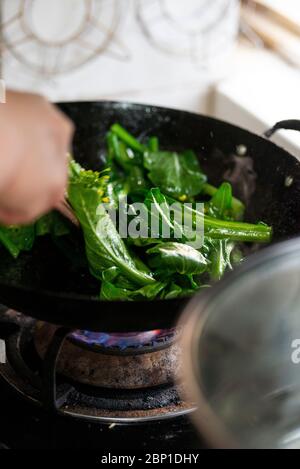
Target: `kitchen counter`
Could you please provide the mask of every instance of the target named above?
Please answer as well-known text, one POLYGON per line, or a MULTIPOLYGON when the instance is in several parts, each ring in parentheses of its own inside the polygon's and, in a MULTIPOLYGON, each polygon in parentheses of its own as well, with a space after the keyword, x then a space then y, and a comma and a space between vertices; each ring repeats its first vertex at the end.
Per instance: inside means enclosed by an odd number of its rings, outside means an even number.
MULTIPOLYGON (((276 122, 286 119, 300 119, 300 103, 299 84, 300 72, 285 63, 277 56, 265 50, 258 50, 241 43, 236 51, 233 63, 232 75, 216 85, 211 108, 211 113, 215 116, 246 128, 257 133, 261 133, 268 128, 272 127, 276 122)), ((292 131, 280 131, 274 137, 274 141, 298 157, 300 157, 300 134, 292 131)))

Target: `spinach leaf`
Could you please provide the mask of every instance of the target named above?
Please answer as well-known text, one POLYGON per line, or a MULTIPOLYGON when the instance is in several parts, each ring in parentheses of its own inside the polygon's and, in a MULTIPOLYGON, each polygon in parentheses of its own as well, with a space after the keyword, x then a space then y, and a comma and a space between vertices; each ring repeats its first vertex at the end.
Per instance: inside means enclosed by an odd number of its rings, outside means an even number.
POLYGON ((145 189, 148 188, 148 182, 146 181, 143 169, 138 166, 133 166, 128 169, 127 174, 127 181, 130 189, 130 193, 135 192, 137 192, 145 189))
POLYGON ((210 261, 210 265, 209 269, 212 280, 217 280, 221 279, 227 269, 232 269, 232 262, 231 258, 234 247, 234 243, 227 239, 220 240, 216 239, 212 240, 206 239, 206 248, 208 248, 208 253, 207 257, 210 261))
MULTIPOLYGON (((235 259, 235 255, 236 247, 234 242, 229 239, 210 239, 206 238, 206 247, 208 248, 210 263, 210 273, 212 280, 219 280, 224 274, 227 269, 232 269, 232 265, 235 259)), ((215 192, 207 205, 208 209, 208 214, 216 218, 223 220, 233 219, 238 215, 233 204, 232 190, 231 186, 228 182, 224 182, 215 192)), ((241 254, 237 252, 238 257, 241 254)))
POLYGON ((232 219, 232 204, 233 200, 232 195, 232 189, 231 185, 227 182, 223 182, 213 196, 208 204, 208 211, 207 213, 211 216, 218 218, 225 219, 232 219))
MULTIPOLYGON (((190 288, 184 287, 180 285, 177 282, 173 281, 175 282, 170 282, 160 295, 161 300, 162 299, 174 299, 183 297, 187 297, 192 295, 196 293, 194 288, 190 288)), ((197 290, 201 287, 197 286, 197 290)))
POLYGON ((29 251, 32 249, 36 236, 39 236, 47 234, 51 234, 56 237, 68 234, 70 232, 68 222, 57 212, 53 211, 43 216, 37 220, 35 224, 25 225, 0 226, 0 241, 15 259, 23 251, 29 251))
POLYGON ((174 282, 171 282, 166 289, 162 292, 161 297, 163 299, 175 299, 185 295, 187 296, 186 294, 186 290, 185 290, 180 286, 174 282))
POLYGON ((120 200, 124 199, 128 194, 130 189, 128 184, 125 180, 120 178, 119 180, 115 179, 108 182, 106 187, 105 196, 103 201, 106 203, 106 207, 109 209, 118 209, 119 204, 120 200))
POLYGON ((170 238, 181 242, 188 243, 195 240, 195 236, 203 236, 195 230, 193 231, 191 227, 201 226, 201 220, 204 224, 204 235, 210 238, 221 239, 227 238, 233 241, 269 242, 272 235, 272 228, 263 224, 252 224, 228 220, 224 220, 207 215, 197 209, 185 204, 184 211, 181 203, 161 193, 160 189, 156 188, 148 192, 144 203, 154 216, 159 219, 159 230, 148 237, 162 238, 162 228, 169 229, 171 234, 170 238), (170 219, 170 206, 171 206, 175 216, 170 219), (182 218, 184 212, 184 219, 182 218))
POLYGON ((52 211, 37 220, 35 226, 35 231, 37 236, 43 236, 49 234, 51 234, 56 237, 66 235, 70 233, 70 229, 67 221, 61 214, 56 211, 52 211))
POLYGON ((143 237, 135 238, 130 238, 130 236, 127 240, 127 244, 132 245, 138 247, 147 247, 156 244, 162 243, 163 241, 159 239, 151 238, 141 238, 143 237))
MULTIPOLYGON (((202 218, 204 222, 204 232, 205 236, 216 239, 225 239, 227 238, 233 241, 248 242, 256 242, 261 243, 270 242, 272 235, 272 227, 262 223, 254 224, 246 223, 238 221, 224 220, 203 214, 203 212, 195 209, 186 205, 185 208, 185 220, 188 226, 199 224, 202 218)), ((167 202, 174 203, 175 201, 167 197, 167 202)), ((175 210, 179 210, 178 205, 174 205, 175 210)))
MULTIPOLYGON (((231 209, 232 213, 232 218, 236 220, 242 220, 244 215, 245 207, 243 203, 238 199, 234 197, 232 197, 232 205, 231 209)), ((202 188, 202 193, 206 195, 208 195, 212 197, 215 195, 218 190, 219 189, 215 187, 210 184, 206 183, 205 183, 202 188)))
POLYGON ((206 175, 202 172, 197 158, 194 152, 188 151, 180 154, 175 152, 144 152, 144 167, 149 170, 148 177, 153 184, 161 189, 161 191, 175 198, 183 201, 200 193, 202 189, 203 185, 206 181, 206 175))
POLYGON ((125 277, 127 277, 134 283, 142 286, 154 283, 155 281, 152 275, 146 267, 142 270, 140 265, 137 267, 133 258, 127 249, 124 242, 121 238, 109 214, 106 210, 102 202, 102 197, 106 190, 107 179, 96 172, 85 171, 81 169, 79 173, 73 170, 70 175, 68 194, 69 201, 81 225, 84 234, 86 253, 91 272, 96 278, 101 279, 103 270, 113 266, 117 266, 125 277))
POLYGON ((167 243, 162 243, 147 250, 147 254, 151 256, 149 263, 150 266, 156 268, 159 272, 171 274, 176 272, 182 274, 200 274, 207 270, 208 266, 208 261, 201 253, 189 245, 173 242, 165 242, 167 243))
MULTIPOLYGON (((152 188, 147 194, 144 203, 148 210, 149 232, 149 238, 156 239, 166 238, 168 234, 169 239, 173 239, 185 241, 184 231, 182 221, 182 212, 176 219, 170 216, 170 205, 165 195, 161 192, 159 188, 152 188)), ((181 203, 178 208, 181 209, 181 203)))
POLYGON ((102 279, 100 295, 100 299, 105 300, 125 300, 129 301, 146 299, 150 300, 156 298, 158 294, 162 291, 166 284, 166 282, 156 282, 150 285, 147 285, 138 289, 134 289, 134 286, 127 281, 120 273, 119 269, 115 267, 105 270, 102 274, 102 279))
POLYGON ((21 251, 30 251, 34 243, 35 237, 35 230, 34 225, 30 225, 22 226, 13 225, 11 226, 0 226, 0 241, 13 257, 17 258, 21 251))

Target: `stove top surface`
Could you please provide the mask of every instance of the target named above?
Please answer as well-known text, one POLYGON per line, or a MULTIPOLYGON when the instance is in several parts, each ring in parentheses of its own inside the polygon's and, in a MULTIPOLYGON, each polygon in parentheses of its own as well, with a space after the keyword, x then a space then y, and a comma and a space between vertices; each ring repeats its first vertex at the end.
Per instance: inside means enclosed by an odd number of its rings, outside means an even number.
MULTIPOLYGON (((43 392, 37 399, 29 399, 22 396, 21 389, 25 390, 32 385, 31 378, 26 384, 26 373, 22 378, 22 388, 18 388, 17 384, 20 377, 18 370, 23 370, 24 362, 24 357, 28 359, 30 347, 20 347, 21 355, 15 353, 15 346, 12 350, 13 340, 7 342, 6 336, 6 343, 8 362, 8 375, 7 364, 1 365, 0 382, 0 448, 23 449, 91 449, 106 450, 110 448, 133 448, 137 451, 166 449, 170 450, 193 449, 199 449, 205 447, 190 422, 188 415, 182 415, 178 412, 172 415, 160 419, 159 407, 164 407, 160 392, 165 400, 165 394, 176 392, 175 386, 170 386, 154 388, 139 396, 139 400, 146 399, 147 407, 152 399, 159 399, 158 414, 154 420, 144 421, 144 419, 119 422, 112 419, 97 419, 88 420, 66 413, 57 412, 52 408, 46 408, 41 405, 43 392), (11 369, 9 358, 13 358, 14 365, 11 369), (18 379, 7 379, 15 376, 18 379)), ((118 399, 128 403, 127 393, 131 390, 118 393, 118 399)), ((102 391, 97 390, 97 402, 103 404, 102 391)), ((3 318, 6 310, 0 307, 0 319, 3 318)), ((5 335, 3 331, 4 325, 0 323, 0 336, 5 335)), ((109 394, 110 401, 114 402, 114 394, 109 394)), ((30 318, 25 318, 25 323, 30 325, 30 318)), ((136 405, 135 401, 130 400, 131 405, 136 405)), ((86 395, 75 389, 81 396, 86 395)), ((22 334, 19 340, 22 342, 22 334)), ((23 326, 23 317, 21 322, 23 326)))

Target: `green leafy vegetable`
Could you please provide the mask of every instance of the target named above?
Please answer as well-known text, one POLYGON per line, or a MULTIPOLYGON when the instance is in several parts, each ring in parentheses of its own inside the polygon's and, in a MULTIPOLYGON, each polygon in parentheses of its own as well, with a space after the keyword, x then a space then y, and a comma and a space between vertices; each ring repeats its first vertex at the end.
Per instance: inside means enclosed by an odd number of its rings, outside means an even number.
MULTIPOLYGON (((245 207, 243 203, 238 199, 234 197, 232 199, 232 209, 234 213, 234 217, 237 221, 238 220, 242 219, 243 215, 244 215, 245 207)), ((206 183, 205 183, 202 188, 202 193, 208 195, 212 197, 215 195, 218 190, 219 189, 215 187, 210 184, 206 183)))
POLYGON ((130 166, 134 165, 140 162, 142 160, 129 148, 127 148, 125 144, 119 139, 117 135, 112 132, 108 135, 108 140, 111 147, 111 154, 110 152, 111 158, 115 159, 116 163, 118 163, 120 167, 126 170, 130 168, 130 166))
POLYGON ((146 146, 142 144, 126 130, 123 127, 116 123, 111 127, 111 131, 117 136, 132 149, 142 153, 146 150, 146 146))
POLYGON ((81 170, 79 173, 74 172, 69 182, 68 199, 75 212, 83 231, 85 241, 86 253, 91 272, 97 278, 101 279, 103 270, 113 266, 117 266, 123 274, 129 278, 137 285, 144 285, 151 284, 155 282, 151 274, 146 267, 142 270, 137 267, 124 242, 121 238, 109 214, 101 201, 106 189, 106 176, 102 177, 99 173, 95 173, 93 178, 90 171, 81 170))
POLYGON ((161 282, 156 282, 152 285, 148 285, 137 290, 130 290, 116 286, 115 284, 106 281, 102 281, 100 295, 100 299, 112 301, 121 300, 133 301, 134 300, 152 300, 156 298, 158 294, 162 291, 165 286, 165 284, 161 282))
POLYGON ((55 237, 66 235, 70 233, 68 223, 58 212, 51 212, 42 217, 34 224, 19 226, 14 225, 10 226, 0 226, 0 241, 6 248, 14 258, 17 258, 22 251, 30 251, 35 243, 36 236, 50 234, 55 237))
POLYGON ((188 274, 200 274, 206 271, 208 266, 208 261, 201 253, 189 245, 173 242, 166 242, 157 245, 147 250, 147 252, 150 256, 150 262, 151 267, 154 267, 163 273, 177 273, 185 275, 188 274))
POLYGON ((174 152, 146 152, 144 155, 144 166, 149 171, 148 176, 153 185, 160 188, 162 192, 183 201, 200 193, 202 189, 203 185, 206 181, 206 177, 201 170, 196 155, 191 151, 187 151, 181 154, 174 152))
POLYGON ((148 222, 150 217, 149 228, 149 238, 166 238, 166 233, 169 233, 169 239, 173 238, 178 239, 185 239, 182 224, 177 222, 177 220, 170 217, 170 206, 166 197, 158 188, 152 188, 147 194, 144 203, 147 208, 149 213, 148 222))
POLYGON ((159 150, 159 142, 157 137, 150 137, 149 140, 148 147, 150 152, 158 152, 159 150))
POLYGON ((105 170, 101 172, 86 170, 73 160, 69 164, 68 200, 80 224, 81 230, 72 227, 55 211, 41 217, 35 224, 27 226, 0 227, 0 241, 13 257, 31 249, 37 237, 50 235, 54 243, 69 260, 71 268, 81 273, 88 268, 93 276, 101 283, 99 297, 103 300, 121 300, 125 301, 180 298, 188 296, 216 281, 243 259, 244 242, 266 243, 272 240, 272 228, 262 223, 253 224, 243 222, 245 207, 242 201, 234 197, 231 184, 225 181, 218 187, 212 186, 200 167, 198 158, 192 150, 179 153, 162 149, 158 138, 152 135, 143 139, 146 144, 141 142, 116 122, 108 131, 106 141, 107 146, 105 170), (128 229, 133 224, 135 231, 129 231, 129 236, 123 239, 119 232, 121 225, 128 229), (147 227, 142 236, 136 236, 138 226, 147 227), (144 210, 142 214, 135 202, 144 203, 144 210), (116 210, 118 217, 115 221, 110 210, 116 210), (125 224, 121 219, 126 213, 125 224))
POLYGON ((208 205, 208 214, 214 217, 224 219, 234 218, 232 211, 233 209, 232 204, 233 200, 232 195, 232 189, 230 183, 224 182, 215 193, 211 199, 208 205))
MULTIPOLYGON (((185 221, 187 226, 192 226, 196 228, 197 223, 200 227, 202 220, 204 224, 204 231, 205 235, 211 238, 224 239, 228 238, 233 241, 248 242, 268 242, 271 240, 272 230, 270 227, 264 224, 252 224, 223 220, 208 216, 192 207, 185 205, 184 209, 185 221)), ((177 240, 181 239, 186 242, 189 240, 188 232, 185 231, 183 225, 177 222, 183 212, 183 207, 180 202, 163 195, 158 188, 149 190, 145 203, 149 208, 153 204, 156 208, 161 218, 170 229, 173 236, 178 232, 177 240), (170 204, 173 211, 179 215, 175 217, 175 221, 168 217, 167 213, 170 213, 170 204)))
POLYGON ((217 280, 221 279, 227 269, 232 269, 232 260, 231 258, 234 247, 234 243, 227 239, 218 239, 210 240, 206 239, 206 249, 208 249, 207 256, 210 262, 209 270, 210 270, 211 277, 213 280, 217 280))
POLYGON ((101 285, 100 298, 104 300, 124 300, 153 299, 163 290, 167 283, 165 282, 155 282, 149 285, 136 289, 136 287, 128 281, 128 279, 124 278, 120 271, 117 267, 112 267, 102 272, 102 281, 101 285))
POLYGON ((33 245, 35 238, 35 232, 34 225, 29 225, 25 226, 10 226, 8 227, 4 226, 0 226, 0 240, 14 258, 17 258, 21 251, 30 251, 33 245))
POLYGON ((138 166, 132 166, 129 170, 127 179, 131 194, 133 192, 134 192, 142 190, 147 188, 148 186, 147 182, 145 178, 143 169, 138 166))
POLYGON ((66 235, 70 233, 70 229, 68 224, 65 218, 63 218, 61 214, 55 211, 53 211, 43 216, 36 222, 35 227, 35 232, 37 236, 43 236, 49 234, 51 234, 56 237, 66 235))

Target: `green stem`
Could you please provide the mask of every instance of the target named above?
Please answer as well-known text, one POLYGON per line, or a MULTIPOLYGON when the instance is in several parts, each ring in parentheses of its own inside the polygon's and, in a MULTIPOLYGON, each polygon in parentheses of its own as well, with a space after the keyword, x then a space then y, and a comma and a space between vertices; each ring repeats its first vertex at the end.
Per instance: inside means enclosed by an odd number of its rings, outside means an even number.
POLYGON ((115 134, 125 143, 134 150, 138 151, 142 153, 147 150, 147 147, 139 142, 136 138, 132 135, 120 125, 116 123, 116 124, 112 124, 111 131, 115 134))
POLYGON ((124 143, 120 141, 116 134, 112 134, 111 137, 111 143, 115 158, 117 162, 122 168, 126 170, 129 164, 131 164, 131 161, 126 152, 126 149, 124 143))
POLYGON ((153 152, 158 152, 159 150, 159 142, 157 137, 152 136, 152 137, 149 138, 148 146, 150 151, 153 152))
POLYGON ((254 224, 239 222, 235 222, 216 219, 202 214, 202 213, 194 211, 196 217, 204 217, 204 231, 206 235, 212 238, 223 239, 229 238, 234 241, 247 242, 270 242, 272 234, 272 228, 266 225, 254 224))
POLYGON ((246 230, 244 226, 229 227, 224 225, 221 229, 221 227, 213 228, 209 226, 206 219, 204 219, 204 229, 205 235, 214 239, 229 239, 233 241, 244 242, 249 242, 266 243, 271 241, 272 230, 269 227, 269 231, 264 232, 257 229, 257 225, 248 226, 246 230))
MULTIPOLYGON (((184 213, 185 223, 187 223, 186 217, 189 212, 192 218, 192 226, 196 229, 198 224, 197 219, 204 224, 204 233, 208 236, 215 239, 230 239, 234 241, 247 242, 270 242, 272 235, 272 227, 262 224, 253 224, 235 221, 220 220, 209 216, 186 205, 185 204, 183 213, 183 204, 180 208, 182 214, 184 213)), ((172 208, 176 210, 178 202, 168 197, 166 198, 168 203, 172 205, 172 208)))
POLYGON ((107 166, 110 166, 112 163, 114 159, 114 145, 113 143, 114 135, 112 132, 108 132, 106 137, 107 143, 108 152, 107 153, 107 166))

